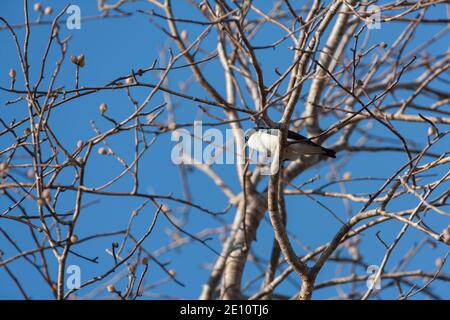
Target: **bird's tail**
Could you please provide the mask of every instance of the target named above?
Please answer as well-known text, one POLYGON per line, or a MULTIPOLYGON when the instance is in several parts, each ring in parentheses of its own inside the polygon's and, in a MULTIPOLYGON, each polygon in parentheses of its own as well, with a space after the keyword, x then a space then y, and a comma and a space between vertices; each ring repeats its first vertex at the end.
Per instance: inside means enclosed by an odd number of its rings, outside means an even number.
POLYGON ((325 155, 332 158, 336 158, 336 152, 334 150, 330 149, 329 149, 322 147, 322 151, 323 150, 325 155))

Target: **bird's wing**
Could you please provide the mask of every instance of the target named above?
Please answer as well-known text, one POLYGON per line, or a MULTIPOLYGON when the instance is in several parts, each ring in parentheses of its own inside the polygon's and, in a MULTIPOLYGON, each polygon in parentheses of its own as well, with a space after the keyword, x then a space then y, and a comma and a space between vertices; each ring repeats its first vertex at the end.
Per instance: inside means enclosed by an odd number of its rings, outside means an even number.
POLYGON ((306 154, 308 153, 312 154, 316 153, 316 151, 320 150, 320 152, 318 153, 324 154, 332 158, 336 158, 336 153, 334 150, 325 148, 313 142, 307 138, 295 132, 289 130, 288 133, 288 143, 291 145, 300 144, 304 145, 302 146, 303 150, 300 149, 300 153, 304 153, 306 154), (315 149, 311 149, 312 146, 315 149))
MULTIPOLYGON (((288 144, 302 143, 307 145, 316 146, 320 147, 321 146, 313 142, 306 137, 295 132, 290 130, 288 130, 288 134, 287 139, 288 144)), ((258 130, 265 133, 266 134, 271 135, 275 135, 277 130, 278 129, 273 129, 269 127, 259 127, 258 130)))
POLYGON ((307 138, 306 137, 299 134, 293 131, 289 130, 288 131, 288 139, 291 140, 307 140, 307 138))
POLYGON ((288 135, 287 139, 288 143, 292 144, 297 143, 302 143, 307 144, 313 146, 320 146, 315 143, 311 141, 306 137, 299 134, 290 130, 288 130, 288 135))

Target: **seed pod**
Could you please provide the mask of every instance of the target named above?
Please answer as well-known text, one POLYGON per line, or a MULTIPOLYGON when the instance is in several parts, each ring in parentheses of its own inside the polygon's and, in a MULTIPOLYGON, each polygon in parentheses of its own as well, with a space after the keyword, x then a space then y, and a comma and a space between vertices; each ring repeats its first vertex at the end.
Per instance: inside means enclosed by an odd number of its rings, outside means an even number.
POLYGON ((44 9, 44 14, 47 15, 51 15, 53 11, 52 7, 49 6, 44 9))
POLYGON ((26 173, 27 177, 31 179, 32 177, 33 179, 35 175, 34 170, 30 169, 26 171, 28 172, 26 173))
POLYGON ((130 77, 126 78, 125 82, 127 85, 131 85, 135 83, 134 79, 131 75, 130 77))
POLYGON ((24 135, 28 135, 31 134, 31 129, 28 127, 26 127, 23 132, 24 132, 24 135))
POLYGON ((51 197, 51 192, 50 194, 49 190, 44 190, 42 193, 42 198, 46 199, 44 200, 50 201, 51 197))
POLYGON ((78 60, 77 56, 73 55, 71 55, 70 60, 72 63, 77 65, 78 64, 78 60))
POLYGON ((437 133, 437 131, 435 127, 434 126, 430 126, 428 129, 428 136, 436 135, 437 133))
POLYGON ((188 39, 188 34, 187 30, 183 30, 180 35, 182 41, 186 42, 188 39))
POLYGON ((350 180, 352 177, 352 173, 348 171, 344 173, 343 178, 345 180, 350 180))
POLYGON ((8 170, 8 163, 5 162, 1 162, 0 165, 0 171, 4 171, 8 170))
POLYGON ((78 236, 74 234, 70 237, 70 243, 76 243, 78 240, 78 236))
POLYGON ((202 2, 199 6, 200 11, 205 15, 209 14, 208 13, 207 10, 207 6, 205 2, 202 2))
POLYGON ((441 235, 442 239, 446 244, 450 245, 450 225, 444 230, 443 231, 441 235))
POLYGON ((11 68, 9 71, 9 75, 11 79, 12 77, 14 79, 16 76, 16 71, 15 70, 11 68))
POLYGON ((101 155, 107 155, 108 153, 109 152, 105 149, 107 148, 101 147, 98 149, 98 153, 101 155))
POLYGON ((35 3, 33 7, 34 11, 38 12, 42 10, 42 4, 38 2, 36 3, 35 3))
POLYGON ((170 122, 167 127, 170 131, 172 131, 176 129, 176 123, 174 122, 170 122))
POLYGON ((101 112, 102 114, 106 112, 107 110, 108 109, 106 104, 105 103, 101 103, 99 107, 100 114, 101 112))
POLYGON ((84 54, 80 54, 77 58, 78 60, 78 64, 80 68, 81 66, 81 68, 85 66, 85 58, 84 54))
POLYGON ((116 290, 114 286, 112 285, 108 285, 106 288, 109 293, 114 293, 116 290))

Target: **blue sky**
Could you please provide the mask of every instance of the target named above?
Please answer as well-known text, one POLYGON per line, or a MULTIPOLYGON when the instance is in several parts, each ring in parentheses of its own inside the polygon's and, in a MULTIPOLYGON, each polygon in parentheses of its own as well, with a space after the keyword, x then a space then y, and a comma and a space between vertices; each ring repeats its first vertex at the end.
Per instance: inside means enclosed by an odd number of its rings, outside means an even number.
MULTIPOLYGON (((133 70, 150 66, 160 53, 170 47, 177 51, 174 45, 149 20, 149 16, 135 12, 136 8, 153 9, 150 4, 140 2, 124 7, 134 14, 130 17, 84 21, 80 30, 60 29, 63 36, 71 36, 67 55, 84 53, 87 65, 80 72, 80 84, 87 86, 104 85, 112 79, 129 74, 133 70)), ((101 130, 107 130, 111 125, 98 114, 98 105, 103 102, 108 103, 108 115, 120 120, 133 109, 124 91, 107 91, 77 99, 53 111, 50 121, 53 130, 68 150, 74 150, 78 140, 85 140, 93 136, 91 121, 101 130)), ((168 268, 176 270, 177 278, 186 285, 182 287, 170 282, 155 289, 154 294, 187 298, 196 298, 209 274, 207 269, 217 256, 199 243, 192 243, 162 256, 160 260, 168 263, 168 268)), ((341 224, 308 197, 287 197, 288 219, 288 230, 299 236, 303 244, 314 247, 330 240, 341 224)), ((141 191, 182 197, 179 170, 170 160, 173 143, 170 139, 170 133, 165 133, 151 148, 141 162, 141 191)), ((100 200, 83 210, 75 232, 80 239, 96 233, 124 229, 131 213, 142 204, 142 199, 85 196, 85 202, 100 200)), ((343 171, 351 171, 354 177, 386 178, 395 172, 406 160, 402 153, 363 153, 354 155, 347 161, 345 153, 339 153, 336 161, 323 163, 319 166, 300 175, 294 182, 299 184, 319 174, 321 178, 313 186, 319 186, 326 183, 332 168, 346 161, 343 171)), ((77 251, 89 257, 99 257, 99 264, 90 263, 72 255, 67 263, 81 266, 83 282, 112 266, 112 258, 105 251, 113 242, 122 239, 118 236, 104 238, 78 245, 77 251)), ((221 212, 227 205, 227 200, 211 180, 202 173, 194 170, 188 173, 193 202, 221 212)), ((378 230, 390 244, 401 227, 399 222, 390 222, 363 233, 361 251, 368 263, 378 265, 386 251, 374 236, 378 230)), ((94 153, 88 171, 86 185, 94 186, 102 184, 122 170, 111 157, 103 157, 94 153)), ((277 78, 274 68, 282 70, 289 65, 292 53, 288 48, 291 44, 287 42, 276 49, 258 52, 269 83, 277 78)), ((21 69, 10 34, 2 29, 0 33, 0 86, 9 87, 9 68, 21 69)), ((10 265, 34 298, 47 299, 53 297, 39 276, 21 259, 10 265)), ((29 60, 33 80, 38 78, 38 70, 48 39, 50 25, 32 27, 29 60)), ((435 259, 444 255, 447 249, 440 245, 436 248, 426 245, 411 262, 408 270, 422 269, 433 272, 435 259)), ((185 227, 190 233, 221 226, 220 222, 198 210, 189 209, 189 222, 185 227)), ((272 244, 273 234, 267 214, 258 232, 254 250, 265 258, 269 257, 272 244)), ((0 117, 8 122, 26 115, 26 104, 22 102, 8 106, 4 105, 13 95, 0 91, 0 117)), ((151 252, 170 242, 166 232, 171 225, 161 216, 153 233, 144 243, 145 248, 151 252)), ((176 106, 176 121, 191 122, 197 119, 211 120, 199 112, 194 103, 176 98, 174 102, 176 106)), ((395 122, 396 128, 420 147, 426 144, 428 126, 395 122)), ((6 0, 0 2, 0 15, 13 25, 23 23, 23 10, 21 1, 6 0)), ((373 43, 383 41, 390 45, 406 25, 397 22, 373 31, 369 41, 373 43)), ((33 249, 27 229, 3 218, 0 223, 24 249, 33 249)), ((394 258, 387 266, 388 271, 414 244, 420 243, 425 237, 417 231, 410 230, 396 249, 394 258)), ((125 133, 107 141, 128 162, 133 156, 132 134, 125 133)), ((20 298, 20 294, 4 271, 0 268, 0 299, 20 298)), ((348 192, 363 193, 374 193, 384 181, 373 180, 348 183, 348 192)), ((150 205, 139 214, 134 223, 134 233, 138 236, 144 233, 153 216, 154 208, 150 205)), ((205 74, 224 94, 223 73, 216 61, 204 67, 205 74)), ((222 165, 215 168, 235 193, 239 190, 234 166, 222 165)), ((67 60, 64 64, 56 86, 74 87, 74 66, 67 60)), ((420 28, 408 50, 427 40, 442 27, 429 25, 420 28)), ((279 33, 273 28, 269 27, 253 40, 256 45, 271 43, 279 38, 279 33)), ((80 6, 82 16, 99 15, 94 1, 72 1, 80 6)), ((176 87, 191 76, 185 69, 169 73, 169 83, 176 87)), ((342 200, 320 199, 342 218, 347 217, 342 200)), ((148 284, 159 280, 166 275, 152 262, 146 280, 148 284)), ((432 55, 447 51, 450 38, 446 37, 429 48, 432 55)), ((185 1, 178 1, 174 12, 183 16, 196 17, 185 1)), ((318 281, 328 279, 337 273, 336 265, 329 262, 321 272, 318 281)), ((294 294, 298 289, 298 282, 293 275, 292 282, 287 282, 280 287, 280 292, 294 294)), ((445 283, 435 282, 432 286, 441 297, 450 299, 450 291, 445 283)), ((74 194, 66 194, 60 201, 60 210, 71 210, 74 194)), ((440 231, 448 224, 440 217, 431 216, 429 222, 434 229, 440 231)), ((43 6, 53 6, 53 16, 65 6, 66 1, 42 1, 43 6)), ((0 248, 7 258, 16 253, 0 234, 0 248)), ((336 295, 335 287, 316 291, 313 297, 319 299, 336 295)), ((413 197, 405 198, 390 209, 408 208, 418 200, 413 197)), ((212 99, 194 82, 187 93, 212 99)), ((245 269, 243 286, 258 272, 252 264, 245 269)), ((140 101, 149 93, 148 89, 132 88, 133 96, 140 101)), ((129 190, 131 180, 126 178, 109 190, 129 190)), ((375 124, 371 131, 382 136, 394 138, 386 129, 375 124)), ((448 148, 448 138, 432 149, 436 153, 441 153, 448 148)), ((445 17, 445 13, 433 8, 427 13, 428 17, 445 17)), ((56 47, 49 54, 50 70, 59 53, 56 47)), ((214 49, 216 37, 212 36, 206 40, 206 49, 214 49)), ((217 250, 221 249, 219 240, 214 235, 209 244, 217 250)), ((11 137, 0 137, 0 148, 11 144, 11 137)), ((221 217, 230 223, 236 210, 232 209, 221 217)), ((203 28, 199 26, 186 26, 191 34, 198 34, 203 28)), ((396 290, 387 290, 383 296, 387 298, 397 298, 396 290)), ((159 93, 149 105, 156 106, 164 101, 159 93)), ((10 204, 0 195, 0 211, 10 204)), ((167 202, 175 213, 181 209, 179 204, 167 202)), ((158 79, 153 75, 146 75, 146 80, 155 83, 158 79)), ((89 294, 92 288, 80 290, 79 297, 89 294)), ((357 213, 362 204, 352 204, 352 212, 357 213)), ((18 29, 19 42, 23 42, 24 30, 18 29)), ((19 71, 16 87, 21 87, 23 81, 19 71)), ((321 125, 324 128, 335 119, 325 119, 321 125)), ((338 185, 333 185, 326 190, 339 191, 338 185)), ((250 128, 255 124, 245 121, 243 127, 250 128)), ((30 10, 30 20, 36 19, 36 13, 30 10)), ((104 290, 96 297, 107 297, 108 293, 104 290)), ((296 110, 299 115, 304 109, 299 105, 296 110)), ((50 272, 56 274, 56 263, 50 272)), ((48 83, 48 76, 43 83, 44 89, 48 83)), ((357 274, 365 274, 365 270, 359 269, 357 274)), ((211 111, 221 117, 221 111, 211 111)), ((301 249, 296 245, 297 253, 302 254, 301 249)), ((109 283, 111 276, 101 284, 109 283)), ((154 20, 164 26, 164 21, 154 20)), ((418 101, 427 102, 421 96, 418 101)), ((166 112, 160 117, 167 118, 166 112)))

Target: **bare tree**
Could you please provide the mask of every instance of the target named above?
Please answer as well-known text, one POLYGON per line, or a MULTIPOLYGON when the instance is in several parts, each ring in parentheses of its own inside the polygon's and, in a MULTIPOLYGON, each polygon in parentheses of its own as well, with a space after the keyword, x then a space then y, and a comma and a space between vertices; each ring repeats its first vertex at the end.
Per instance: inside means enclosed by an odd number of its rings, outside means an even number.
MULTIPOLYGON (((209 276, 201 286, 200 299, 311 299, 320 289, 335 287, 338 299, 366 299, 383 296, 383 292, 394 287, 400 300, 416 296, 435 299, 445 298, 433 290, 433 282, 449 283, 450 275, 444 272, 450 241, 448 218, 449 176, 448 164, 449 84, 448 16, 442 14, 450 9, 445 0, 368 2, 350 0, 272 1, 233 0, 185 1, 158 0, 138 1, 98 1, 98 16, 81 16, 81 22, 94 24, 106 19, 149 19, 149 26, 167 38, 154 62, 113 78, 101 85, 91 83, 83 71, 90 58, 70 47, 72 38, 65 29, 68 5, 59 12, 23 1, 24 22, 12 25, 7 17, 0 16, 0 34, 9 34, 21 69, 10 69, 10 83, 0 82, 0 92, 6 96, 4 110, 13 108, 13 119, 1 111, 0 152, 1 191, 0 224, 0 268, 26 300, 38 290, 15 271, 14 265, 20 261, 47 286, 56 299, 94 298, 108 290, 110 298, 133 299, 143 296, 162 298, 184 298, 175 292, 169 297, 158 294, 158 287, 168 282, 184 283, 163 257, 192 243, 214 253, 214 260, 207 259, 209 276), (182 129, 191 133, 195 123, 184 120, 187 111, 195 118, 201 112, 204 127, 232 130, 232 153, 245 156, 225 178, 217 163, 203 162, 184 154, 178 166, 181 184, 170 195, 144 189, 143 158, 152 157, 153 164, 163 160, 156 145, 182 129), (279 147, 274 157, 280 169, 266 178, 262 166, 250 163, 241 134, 246 128, 263 125, 278 130, 279 147), (132 199, 139 205, 129 213, 128 223, 119 229, 98 228, 83 238, 77 235, 90 224, 82 215, 100 200, 108 204, 113 199, 132 199), (317 232, 317 245, 306 245, 292 221, 290 199, 324 211, 340 223, 334 232, 317 232), (80 134, 54 131, 53 114, 95 95, 105 102, 90 109, 90 137, 71 144, 80 134), (338 151, 336 160, 319 155, 307 155, 281 166, 289 130, 306 132, 310 140, 338 151), (206 205, 206 197, 192 197, 193 169, 202 173, 222 192, 229 206, 221 211, 206 205), (68 258, 73 256, 98 266, 103 271, 73 287, 66 287, 68 258), (367 162, 374 154, 380 155, 389 177, 375 178, 368 169, 365 176, 352 177, 351 164, 367 162), (81 245, 118 237, 107 249, 111 261, 100 261, 77 250, 81 245), (151 239, 160 220, 165 220, 170 241, 155 251, 143 243, 151 239), (270 222, 273 245, 262 252, 255 248, 255 239, 265 218, 270 222), (411 270, 410 260, 431 247, 443 253, 436 261, 411 270), (37 27, 49 29, 45 52, 34 50, 29 41, 37 27), (364 242, 375 243, 386 252, 371 274, 364 272, 374 264, 364 242), (119 113, 112 111, 108 99, 113 92, 125 95, 130 104, 119 113), (112 173, 103 183, 92 183, 96 168, 105 157, 112 173), (192 232, 189 219, 196 211, 208 217, 208 224, 200 232, 192 232), (157 282, 148 282, 149 264, 153 264, 164 274, 157 282), (397 250, 405 235, 413 232, 415 241, 408 250, 397 250), (145 232, 135 226, 143 211, 152 213, 152 219, 145 219, 145 232), (282 288, 285 283, 295 283, 297 292, 293 297, 282 288), (319 277, 327 265, 337 269, 335 276, 319 277), (378 42, 380 32, 390 33, 394 41, 378 42), (189 77, 179 85, 169 81, 181 73, 189 77), (290 61, 268 61, 275 51, 290 61), (328 175, 305 178, 319 167, 328 175), (246 284, 243 273, 251 265, 255 268, 246 284), (118 138, 126 139, 130 152, 124 153, 118 138), (41 56, 39 65, 29 64, 30 56, 41 56), (63 69, 73 71, 70 79, 60 77, 63 69), (369 193, 355 192, 360 184, 369 193), (210 238, 221 240, 220 245, 210 243, 210 238), (426 38, 419 34, 433 30, 426 38), (393 153, 401 162, 390 160, 393 153)), ((224 154, 230 151, 230 140, 213 146, 224 154)), ((310 222, 306 214, 300 220, 304 227, 310 222)))

